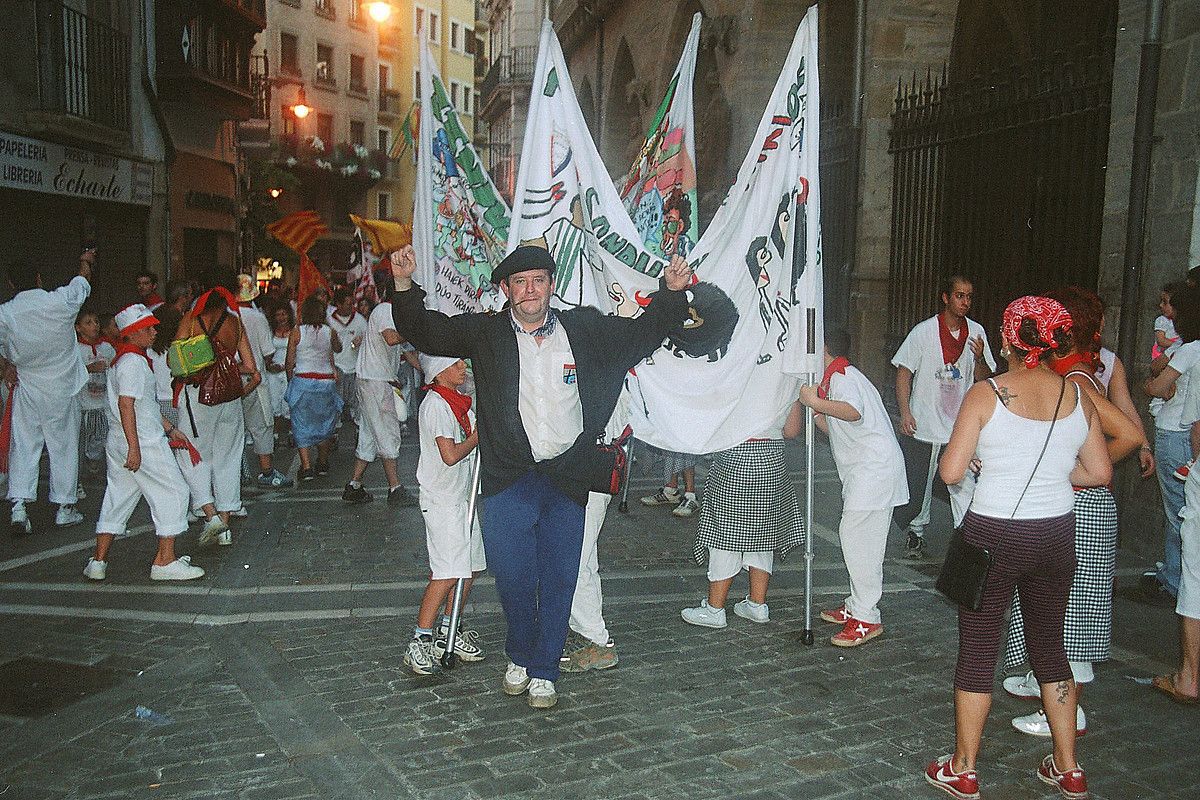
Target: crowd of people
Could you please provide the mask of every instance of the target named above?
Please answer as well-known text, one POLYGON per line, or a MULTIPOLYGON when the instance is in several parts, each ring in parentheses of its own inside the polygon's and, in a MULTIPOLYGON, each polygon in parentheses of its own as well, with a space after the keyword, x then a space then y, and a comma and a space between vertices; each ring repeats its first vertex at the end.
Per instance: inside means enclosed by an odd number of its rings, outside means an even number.
MULTIPOLYGON (((49 497, 58 527, 78 525, 85 480, 106 478, 94 549, 83 575, 104 581, 111 547, 144 497, 159 542, 149 573, 154 581, 193 580, 205 572, 174 547, 191 520, 203 521, 198 545, 232 545, 231 517, 245 515, 241 494, 248 446, 256 463, 250 479, 266 489, 285 489, 326 474, 343 424, 356 428, 354 466, 342 500, 354 505, 374 499, 362 482, 371 463, 381 461, 389 505, 421 508, 431 572, 403 662, 416 674, 433 674, 447 648, 468 662, 485 657, 477 632, 461 627, 449 642, 453 588, 491 570, 506 620, 504 691, 542 709, 556 705, 559 674, 615 667, 618 654, 603 616, 597 544, 613 488, 613 452, 628 435, 627 372, 687 321, 691 267, 675 256, 639 318, 627 320, 584 307, 560 312, 550 306, 556 263, 542 247, 518 246, 491 277, 509 301, 504 313, 447 316, 426 309, 411 245, 391 254, 392 283, 376 306, 343 288, 292 300, 244 275, 229 287, 172 282, 162 298, 154 274, 138 275, 133 302, 109 316, 89 305, 94 253, 84 252, 77 277, 47 292, 35 266, 17 263, 7 273, 15 296, 0 307, 6 393, 4 434, 12 533, 29 535, 43 449, 50 459, 49 497), (418 497, 404 487, 397 462, 405 423, 419 432, 418 497), (296 447, 300 465, 294 480, 273 464, 279 441, 296 447)), ((998 364, 983 327, 968 317, 975 290, 969 278, 954 274, 940 288, 941 312, 915 326, 893 357, 899 435, 877 387, 848 360, 852 344, 844 331, 827 331, 824 375, 745 442, 711 456, 702 502, 696 490, 697 455, 661 451, 663 486, 641 502, 698 518, 693 556, 707 571, 707 597, 680 613, 689 625, 724 629, 732 583, 745 570, 748 590, 732 611, 752 624, 770 622, 767 591, 774 564, 808 536, 784 457, 784 440, 800 434, 805 406, 829 440, 844 499, 839 534, 850 594, 819 617, 837 627, 830 644, 854 648, 881 637, 885 546, 893 521, 905 532, 905 557, 925 559, 935 481, 948 488, 956 534, 991 558, 977 607, 958 609, 959 647, 954 677, 956 748, 927 767, 927 782, 962 800, 979 797, 976 768, 1003 636, 1007 693, 1041 701, 1040 710, 1012 719, 1014 729, 1053 740, 1037 776, 1071 798, 1085 797, 1088 783, 1075 755, 1076 738, 1088 729, 1080 695, 1110 651, 1117 526, 1112 465, 1133 456, 1144 478, 1157 473, 1165 512, 1163 560, 1142 578, 1145 591, 1174 603, 1181 620, 1181 668, 1152 685, 1180 703, 1196 703, 1200 685, 1200 405, 1200 289, 1184 281, 1163 288, 1147 384, 1155 426, 1153 446, 1133 401, 1123 363, 1101 344, 1105 307, 1095 293, 1075 286, 1014 300, 1003 315, 998 364)))

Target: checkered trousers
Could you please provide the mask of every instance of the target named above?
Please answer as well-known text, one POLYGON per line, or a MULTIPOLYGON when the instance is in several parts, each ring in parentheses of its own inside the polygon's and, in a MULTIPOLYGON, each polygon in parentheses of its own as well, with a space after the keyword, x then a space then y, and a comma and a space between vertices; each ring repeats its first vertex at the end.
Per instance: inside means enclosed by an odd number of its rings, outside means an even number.
POLYGON ((697 563, 705 564, 709 548, 741 552, 773 551, 781 556, 804 543, 805 528, 794 483, 787 471, 782 440, 747 441, 733 448, 714 454, 711 467, 708 471, 694 552, 697 563))
MULTIPOLYGON (((1110 491, 1104 486, 1075 491, 1074 495, 1076 571, 1069 595, 1064 626, 1064 643, 1068 660, 1078 662, 1099 662, 1109 659, 1112 624, 1112 595, 1117 545, 1118 519, 1115 501, 1110 491)), ((1018 593, 1014 592, 1005 661, 1007 670, 1027 661, 1023 624, 1018 593)))

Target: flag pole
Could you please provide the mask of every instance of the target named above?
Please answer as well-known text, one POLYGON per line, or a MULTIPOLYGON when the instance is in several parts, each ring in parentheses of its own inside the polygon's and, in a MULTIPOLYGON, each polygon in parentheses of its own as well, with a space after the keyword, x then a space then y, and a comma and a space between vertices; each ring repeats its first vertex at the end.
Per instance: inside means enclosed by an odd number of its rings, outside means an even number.
MULTIPOLYGON (((813 517, 815 444, 815 422, 814 413, 811 407, 805 406, 805 436, 806 458, 805 487, 805 588, 804 627, 801 638, 803 644, 811 646, 814 641, 812 625, 812 566, 814 557, 813 544, 815 526, 813 517)), ((816 354, 816 309, 809 307, 807 311, 807 348, 811 364, 816 354)), ((817 375, 811 371, 808 375, 810 385, 816 382, 817 375)))
MULTIPOLYGON (((458 657, 455 650, 461 618, 462 607, 465 590, 465 578, 458 578, 453 589, 453 598, 445 649, 440 659, 440 664, 445 670, 457 667, 458 657)), ((477 511, 477 506, 480 487, 481 471, 480 461, 477 457, 472 471, 471 488, 466 519, 466 529, 467 541, 470 540, 477 511)))

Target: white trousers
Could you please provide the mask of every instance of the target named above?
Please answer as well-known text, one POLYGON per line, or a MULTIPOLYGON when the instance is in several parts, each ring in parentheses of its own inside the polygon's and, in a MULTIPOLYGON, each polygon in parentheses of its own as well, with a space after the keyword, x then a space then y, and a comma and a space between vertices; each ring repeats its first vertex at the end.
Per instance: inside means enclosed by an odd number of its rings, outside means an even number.
POLYGON ((41 456, 44 448, 48 455, 50 464, 49 500, 53 503, 70 505, 77 501, 81 412, 77 395, 50 400, 39 393, 35 395, 18 385, 9 400, 13 403, 12 429, 9 456, 9 474, 8 499, 32 502, 37 499, 41 456))
POLYGON ((148 442, 141 443, 141 466, 135 473, 124 468, 128 450, 121 432, 113 432, 110 436, 110 444, 106 447, 107 483, 96 530, 98 534, 123 535, 126 531, 128 520, 143 496, 149 505, 157 536, 167 538, 177 536, 187 530, 186 514, 188 497, 175 459, 164 437, 148 442), (112 435, 121 437, 120 442, 114 442, 112 435))
POLYGON ((397 415, 397 398, 393 387, 386 381, 363 379, 357 379, 360 417, 356 458, 366 462, 373 462, 376 458, 393 459, 398 458, 401 442, 400 421, 397 415))
POLYGON ((849 575, 850 595, 845 600, 846 612, 856 619, 869 624, 880 624, 881 617, 878 605, 883 590, 883 565, 886 542, 894 510, 889 508, 884 510, 861 511, 843 510, 839 528, 839 535, 843 557, 849 575))
POLYGON ((231 512, 241 508, 241 472, 245 430, 241 402, 233 401, 216 406, 207 406, 199 402, 197 386, 186 385, 179 401, 179 426, 192 441, 202 458, 210 467, 212 493, 216 508, 221 512, 231 512))
POLYGON ((245 428, 253 440, 253 450, 256 456, 272 455, 274 450, 274 423, 269 390, 265 384, 260 384, 255 390, 242 398, 243 415, 245 428))
POLYGON ((755 568, 769 573, 773 572, 773 559, 774 555, 772 551, 756 551, 750 552, 730 551, 713 548, 709 548, 708 559, 709 564, 707 577, 710 582, 717 582, 733 578, 743 569, 755 568))
POLYGON ((576 587, 572 602, 569 625, 576 633, 602 646, 609 642, 609 633, 602 615, 602 589, 598 566, 598 538, 606 516, 606 510, 612 498, 609 494, 590 492, 585 511, 584 531, 580 563, 576 587))
POLYGON ((1200 619, 1200 468, 1197 468, 1195 477, 1190 474, 1185 484, 1185 503, 1180 526, 1181 548, 1181 576, 1177 600, 1176 614, 1193 619, 1200 619))

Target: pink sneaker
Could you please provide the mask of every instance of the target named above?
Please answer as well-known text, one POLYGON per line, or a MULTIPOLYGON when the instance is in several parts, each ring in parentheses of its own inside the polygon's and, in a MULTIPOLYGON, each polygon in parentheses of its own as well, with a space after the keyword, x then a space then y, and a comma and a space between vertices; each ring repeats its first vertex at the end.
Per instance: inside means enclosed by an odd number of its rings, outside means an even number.
POLYGON ((945 755, 928 765, 925 771, 926 781, 931 785, 941 789, 959 800, 976 800, 980 797, 976 770, 966 770, 956 773, 952 770, 952 755, 945 755))
POLYGON ((1059 772, 1053 760, 1053 755, 1047 755, 1043 760, 1037 773, 1038 778, 1047 784, 1057 787, 1063 797, 1069 800, 1085 800, 1089 797, 1086 776, 1080 766, 1065 772, 1059 772))

